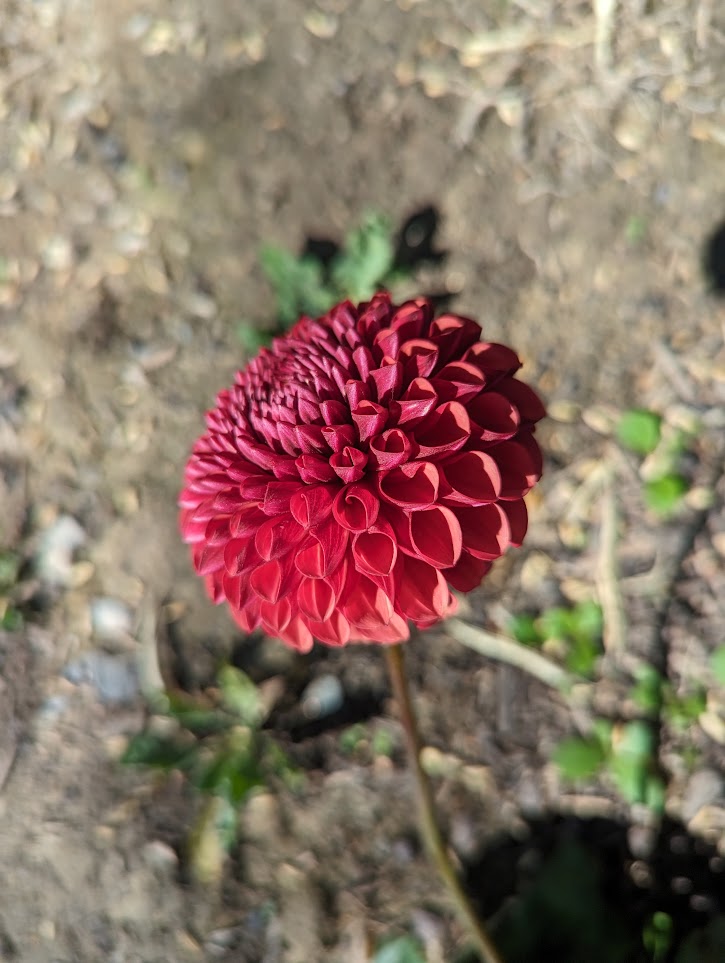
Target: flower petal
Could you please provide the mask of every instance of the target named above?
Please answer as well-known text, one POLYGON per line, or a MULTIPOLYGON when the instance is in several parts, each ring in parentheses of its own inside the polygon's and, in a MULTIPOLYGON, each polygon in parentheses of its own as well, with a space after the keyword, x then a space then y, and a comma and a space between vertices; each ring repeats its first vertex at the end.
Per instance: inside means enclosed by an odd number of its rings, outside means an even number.
POLYGON ((334 516, 340 525, 352 532, 359 532, 368 530, 374 523, 378 515, 380 503, 376 494, 366 484, 355 484, 344 487, 338 494, 332 506, 334 516))
POLYGON ((456 504, 479 505, 496 501, 501 492, 501 477, 498 464, 489 453, 477 451, 465 451, 443 462, 439 466, 442 478, 447 484, 443 500, 447 504, 456 504))
POLYGON ((379 474, 377 482, 380 495, 386 501, 404 508, 412 509, 425 507, 433 504, 438 496, 439 484, 439 471, 433 463, 426 461, 419 461, 409 463, 379 474))
POLYGON ((460 556, 463 544, 463 536, 458 518, 450 509, 440 506, 435 506, 428 509, 412 512, 409 517, 411 543, 419 558, 438 569, 448 568, 456 564, 460 556))
POLYGON ((507 515, 497 503, 473 508, 457 508, 457 514, 463 534, 463 547, 472 555, 478 558, 492 560, 502 555, 511 542, 511 529, 507 515))
POLYGON ((444 453, 451 453, 463 447, 469 439, 471 434, 471 424, 465 408, 458 402, 447 402, 438 407, 435 411, 415 432, 415 437, 419 447, 419 457, 424 458, 431 457, 444 453))

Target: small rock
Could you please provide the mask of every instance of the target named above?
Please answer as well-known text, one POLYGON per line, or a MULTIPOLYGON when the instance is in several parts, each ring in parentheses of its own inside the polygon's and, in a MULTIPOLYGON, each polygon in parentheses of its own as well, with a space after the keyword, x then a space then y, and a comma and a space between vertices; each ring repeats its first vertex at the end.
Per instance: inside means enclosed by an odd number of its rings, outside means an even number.
POLYGON ((722 801, 725 793, 725 781, 720 773, 711 769, 701 769, 694 773, 689 780, 684 792, 681 807, 682 818, 684 822, 688 823, 695 818, 699 811, 704 807, 722 801))
POLYGON ((131 703, 135 700, 139 691, 139 685, 135 662, 127 656, 117 656, 95 650, 85 654, 67 665, 63 673, 65 678, 76 685, 86 683, 94 687, 102 703, 110 705, 131 703))
POLYGON ((73 583, 73 554, 86 541, 86 533, 74 517, 62 514, 46 531, 42 538, 36 558, 38 573, 42 579, 53 585, 68 586, 73 583))
POLYGON ((331 715, 340 709, 344 702, 344 691, 342 685, 337 677, 327 673, 315 679, 305 689, 301 698, 301 707, 306 717, 312 719, 319 719, 331 715))
POLYGON ((145 845, 143 849, 143 856, 146 863, 151 869, 167 874, 174 872, 178 865, 178 857, 173 848, 160 840, 152 840, 145 845))
POLYGON ((132 615, 128 607, 120 600, 108 597, 100 597, 92 600, 90 604, 91 614, 91 622, 94 634, 97 638, 110 641, 117 641, 130 635, 132 628, 132 615))

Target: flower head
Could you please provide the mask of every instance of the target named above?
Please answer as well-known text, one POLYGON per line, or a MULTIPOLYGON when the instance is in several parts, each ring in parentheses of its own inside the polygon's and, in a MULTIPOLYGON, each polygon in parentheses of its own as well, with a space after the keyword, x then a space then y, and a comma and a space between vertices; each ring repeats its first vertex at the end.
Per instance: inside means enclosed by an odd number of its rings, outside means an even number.
POLYGON ((345 301, 317 320, 305 318, 237 374, 233 388, 221 392, 188 463, 181 498, 181 530, 214 602, 227 601, 238 624, 248 631, 258 626, 303 652, 317 639, 332 646, 354 641, 396 643, 409 637, 408 622, 424 628, 454 612, 456 604, 450 588, 465 592, 477 586, 495 559, 511 545, 520 545, 528 523, 523 497, 541 475, 541 454, 532 434, 545 409, 532 390, 513 376, 521 364, 515 352, 500 344, 480 342, 481 328, 475 321, 447 313, 435 319, 430 302, 420 298, 396 307, 383 292, 357 307, 345 301))

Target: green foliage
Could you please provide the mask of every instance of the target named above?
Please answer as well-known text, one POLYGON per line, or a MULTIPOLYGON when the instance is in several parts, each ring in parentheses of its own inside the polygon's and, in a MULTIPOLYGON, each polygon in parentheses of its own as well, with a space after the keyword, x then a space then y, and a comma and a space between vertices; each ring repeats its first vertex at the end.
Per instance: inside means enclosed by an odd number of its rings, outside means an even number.
POLYGON ((284 249, 271 245, 266 245, 260 252, 261 265, 276 295, 278 319, 286 327, 293 325, 301 315, 308 314, 314 316, 324 313, 335 303, 336 295, 325 283, 323 266, 317 259, 307 256, 299 257, 284 249))
POLYGON ((361 225, 352 231, 346 239, 343 249, 333 262, 331 272, 331 277, 337 292, 354 301, 368 300, 389 276, 393 268, 395 252, 390 221, 384 216, 372 213, 366 216, 361 225))
POLYGON ((367 728, 361 723, 357 723, 343 730, 340 734, 339 739, 339 745, 342 752, 351 756, 356 751, 361 744, 367 740, 367 728))
POLYGON ((647 507, 657 514, 665 518, 671 515, 676 511, 688 489, 688 484, 682 476, 674 473, 668 473, 661 477, 648 481, 644 486, 644 497, 647 507))
POLYGON ((602 650, 601 644, 603 625, 601 608, 595 601, 587 600, 570 607, 553 607, 545 611, 538 617, 525 614, 513 616, 508 627, 513 637, 522 644, 538 648, 548 642, 556 641, 563 646, 565 663, 570 672, 587 677, 592 674, 602 650))
POLYGON ((378 949, 373 959, 373 963, 426 963, 426 957, 419 943, 409 936, 403 936, 386 943, 378 949))
POLYGON ((616 427, 616 436, 622 445, 640 455, 645 456, 653 452, 659 443, 661 435, 661 417, 655 413, 644 409, 632 409, 625 412, 621 417, 616 427))
POLYGON ((13 587, 16 583, 18 579, 21 561, 17 553, 10 551, 0 551, 0 591, 7 590, 13 587))
POLYGON ((606 760, 606 749, 599 740, 595 738, 589 739, 573 737, 564 741, 558 745, 553 754, 552 759, 560 769, 563 776, 568 780, 575 781, 589 778, 597 774, 606 760))
POLYGON ((642 936, 644 946, 650 955, 653 963, 660 963, 666 959, 672 942, 674 925, 671 916, 664 912, 655 912, 645 925, 642 936))
POLYGON ((711 658, 711 668, 717 682, 721 685, 725 686, 725 646, 720 646, 713 654, 711 658))
POLYGON ((261 727, 264 720, 264 710, 258 689, 243 672, 226 664, 218 673, 219 688, 212 697, 195 697, 174 692, 161 694, 151 706, 156 716, 166 716, 172 723, 161 730, 152 723, 131 739, 122 758, 123 763, 154 768, 165 772, 180 771, 199 792, 220 802, 213 807, 206 807, 194 833, 200 848, 207 855, 216 848, 227 849, 236 839, 238 811, 252 790, 269 782, 273 777, 291 774, 291 767, 284 753, 261 727))

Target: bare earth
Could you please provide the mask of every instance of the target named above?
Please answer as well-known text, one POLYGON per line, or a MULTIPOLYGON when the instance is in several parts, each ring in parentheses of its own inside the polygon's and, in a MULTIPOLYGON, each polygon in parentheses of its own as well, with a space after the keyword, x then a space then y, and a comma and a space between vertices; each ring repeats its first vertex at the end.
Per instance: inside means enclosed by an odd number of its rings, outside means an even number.
MULTIPOLYGON (((279 735, 307 776, 299 794, 255 797, 243 817, 244 839, 216 889, 193 886, 186 870, 185 837, 198 805, 185 786, 119 767, 117 758, 145 718, 135 661, 160 644, 163 670, 191 691, 211 684, 217 663, 241 647, 230 618, 206 600, 177 535, 175 503, 184 460, 214 397, 244 361, 236 325, 273 317, 272 296, 258 265, 258 248, 269 240, 298 250, 307 236, 340 238, 372 208, 399 222, 428 203, 440 210, 446 261, 397 294, 448 290, 455 310, 482 319, 487 337, 515 345, 553 415, 541 431, 548 470, 531 506, 530 540, 469 601, 468 620, 501 630, 510 614, 619 589, 626 621, 625 650, 617 649, 615 607, 606 608, 610 667, 598 688, 602 713, 622 700, 616 673, 636 655, 665 667, 676 687, 698 681, 710 689, 707 717, 683 733, 664 732, 659 758, 668 780, 667 814, 725 855, 725 692, 713 686, 708 657, 725 639, 725 488, 720 478, 725 420, 725 304, 709 293, 700 268, 706 241, 725 216, 725 12, 713 1, 482 3, 478 0, 245 0, 37 0, 0 0, 0 547, 21 553, 20 600, 26 627, 0 637, 0 959, 28 963, 154 963, 219 960, 259 963, 363 963, 377 938, 413 930, 424 940, 429 962, 449 960, 465 938, 415 842, 411 784, 380 654, 363 647, 296 660, 266 641, 259 664, 281 679, 290 713, 309 680, 331 673, 370 730, 391 735, 393 755, 340 751, 340 727, 291 738, 278 719, 279 735), (663 524, 643 509, 636 464, 610 441, 615 414, 631 404, 658 409, 673 425, 702 421, 688 470, 694 486, 678 519, 663 524), (615 545, 608 556, 602 505, 616 507, 615 545)), ((411 644, 409 656, 425 738, 437 751, 437 791, 453 846, 468 867, 486 866, 485 849, 495 839, 526 839, 526 819, 564 814, 605 817, 647 832, 647 817, 625 805, 607 782, 581 793, 562 783, 549 758, 553 745, 578 725, 569 703, 519 671, 485 660, 446 636, 445 628, 411 644)), ((503 897, 495 881, 481 884, 479 898, 492 911, 503 897)))

